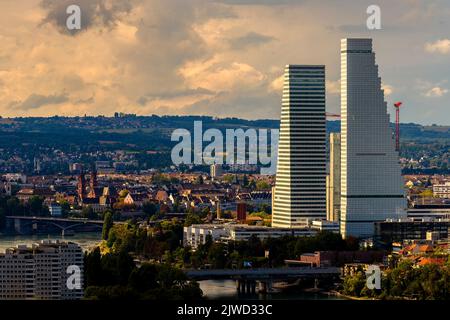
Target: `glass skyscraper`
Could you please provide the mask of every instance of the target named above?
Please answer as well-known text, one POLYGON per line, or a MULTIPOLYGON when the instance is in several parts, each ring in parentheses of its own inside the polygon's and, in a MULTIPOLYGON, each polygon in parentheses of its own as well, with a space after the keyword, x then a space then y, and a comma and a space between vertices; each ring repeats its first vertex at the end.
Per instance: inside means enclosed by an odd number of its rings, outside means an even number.
POLYGON ((374 222, 384 220, 388 218, 399 218, 405 215, 406 202, 404 192, 400 166, 388 114, 377 66, 375 62, 375 54, 372 50, 372 39, 341 39, 341 214, 340 227, 342 236, 371 237, 374 233, 374 222))

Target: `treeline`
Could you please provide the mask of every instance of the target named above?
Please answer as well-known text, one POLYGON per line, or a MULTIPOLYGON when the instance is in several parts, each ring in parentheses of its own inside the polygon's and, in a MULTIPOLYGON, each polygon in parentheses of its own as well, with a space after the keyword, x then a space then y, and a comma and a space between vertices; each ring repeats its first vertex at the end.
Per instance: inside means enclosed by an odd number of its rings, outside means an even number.
POLYGON ((197 282, 189 281, 183 271, 166 264, 152 264, 146 263, 139 267, 137 267, 131 256, 126 251, 113 252, 102 255, 98 247, 85 256, 85 298, 96 300, 188 300, 196 300, 202 298, 202 292, 197 282))
POLYGON ((37 196, 33 196, 26 202, 21 202, 18 198, 11 196, 0 196, 0 230, 4 229, 6 221, 6 216, 10 216, 14 215, 19 216, 46 216, 50 215, 48 207, 44 203, 44 198, 37 196))
POLYGON ((383 276, 380 290, 370 290, 366 285, 366 275, 362 269, 358 271, 355 275, 346 277, 343 284, 343 293, 349 295, 356 297, 363 297, 381 299, 405 299, 428 300, 450 300, 450 258, 446 265, 442 266, 435 264, 429 264, 422 266, 415 266, 412 261, 407 260, 400 262, 398 266, 385 272, 383 276))

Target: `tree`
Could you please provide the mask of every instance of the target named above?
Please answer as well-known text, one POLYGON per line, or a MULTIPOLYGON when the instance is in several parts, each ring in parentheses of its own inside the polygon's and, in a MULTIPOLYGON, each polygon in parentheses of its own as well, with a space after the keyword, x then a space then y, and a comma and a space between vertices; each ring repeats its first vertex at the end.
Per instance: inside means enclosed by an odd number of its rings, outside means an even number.
POLYGON ((101 257, 100 248, 97 246, 94 250, 87 254, 85 256, 84 260, 85 266, 84 270, 85 274, 86 287, 90 286, 101 285, 103 278, 103 273, 101 263, 101 257))
POLYGON ((248 186, 249 182, 249 180, 246 174, 244 174, 242 180, 242 186, 244 187, 248 186))
POLYGON ((68 201, 64 200, 60 202, 60 204, 62 212, 62 216, 66 217, 70 211, 70 205, 68 201))
POLYGON ((256 189, 259 190, 266 190, 270 189, 270 185, 267 181, 263 180, 259 180, 256 184, 256 189))
POLYGON ((28 205, 30 212, 31 215, 36 216, 44 215, 45 214, 44 205, 43 207, 44 199, 43 197, 36 196, 32 196, 28 201, 28 205))
POLYGON ((97 214, 96 214, 91 206, 87 206, 82 209, 82 217, 88 219, 93 220, 97 219, 97 214))
POLYGON ((12 198, 11 198, 6 201, 7 215, 20 215, 20 209, 21 205, 18 199, 14 197, 12 198))
POLYGON ((147 263, 145 263, 138 269, 133 270, 130 275, 129 282, 129 286, 135 290, 139 292, 144 292, 155 288, 159 285, 156 280, 157 274, 157 269, 155 265, 147 263))
POLYGON ((102 234, 102 238, 103 240, 107 240, 108 238, 109 232, 113 225, 113 219, 112 214, 109 210, 105 213, 104 220, 102 234))
POLYGON ((5 228, 6 224, 6 217, 5 210, 2 208, 0 208, 0 230, 3 230, 5 228))
POLYGON ((198 175, 195 181, 195 183, 200 185, 204 183, 203 177, 200 173, 199 177, 198 175))
POLYGON ((151 217, 156 214, 157 210, 157 209, 156 205, 153 202, 147 201, 143 203, 142 209, 144 213, 150 217, 151 217))
POLYGON ((198 215, 194 213, 191 213, 187 214, 184 225, 185 226, 187 227, 192 225, 195 224, 201 224, 202 222, 201 217, 198 215))

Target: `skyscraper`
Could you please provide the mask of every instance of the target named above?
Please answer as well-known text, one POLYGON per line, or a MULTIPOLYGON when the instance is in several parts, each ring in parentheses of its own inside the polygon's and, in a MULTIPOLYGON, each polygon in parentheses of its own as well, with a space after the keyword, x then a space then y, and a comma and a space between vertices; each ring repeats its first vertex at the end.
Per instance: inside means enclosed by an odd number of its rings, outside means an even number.
POLYGON ((275 192, 273 202, 272 226, 290 228, 304 225, 315 219, 324 219, 326 215, 326 137, 325 102, 325 67, 310 65, 287 65, 285 69, 282 103, 275 192))
POLYGON ((372 236, 374 232, 374 222, 404 216, 406 205, 400 167, 392 133, 389 124, 389 118, 377 66, 375 62, 375 54, 372 50, 372 39, 341 39, 341 234, 345 237, 352 236, 363 237, 372 236))
POLYGON ((327 177, 327 220, 332 221, 339 221, 340 209, 340 186, 341 176, 340 169, 341 164, 340 160, 341 144, 341 137, 340 133, 331 133, 329 136, 329 174, 327 177))

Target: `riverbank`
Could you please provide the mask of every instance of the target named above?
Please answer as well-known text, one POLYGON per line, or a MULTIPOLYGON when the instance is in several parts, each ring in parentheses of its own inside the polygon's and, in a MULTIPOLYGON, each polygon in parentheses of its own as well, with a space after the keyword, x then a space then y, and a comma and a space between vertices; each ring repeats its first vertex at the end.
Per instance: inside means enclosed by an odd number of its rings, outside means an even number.
POLYGON ((347 295, 344 294, 337 291, 331 290, 332 291, 327 291, 326 294, 331 295, 342 298, 348 300, 378 300, 380 299, 365 297, 358 297, 347 295))
POLYGON ((43 240, 56 240, 69 241, 74 242, 80 245, 84 251, 90 250, 92 248, 100 244, 101 240, 101 233, 96 232, 92 233, 84 233, 76 234, 72 236, 65 237, 60 235, 19 235, 15 236, 5 235, 0 235, 0 252, 4 252, 8 248, 15 247, 18 245, 31 245, 36 242, 43 240))

